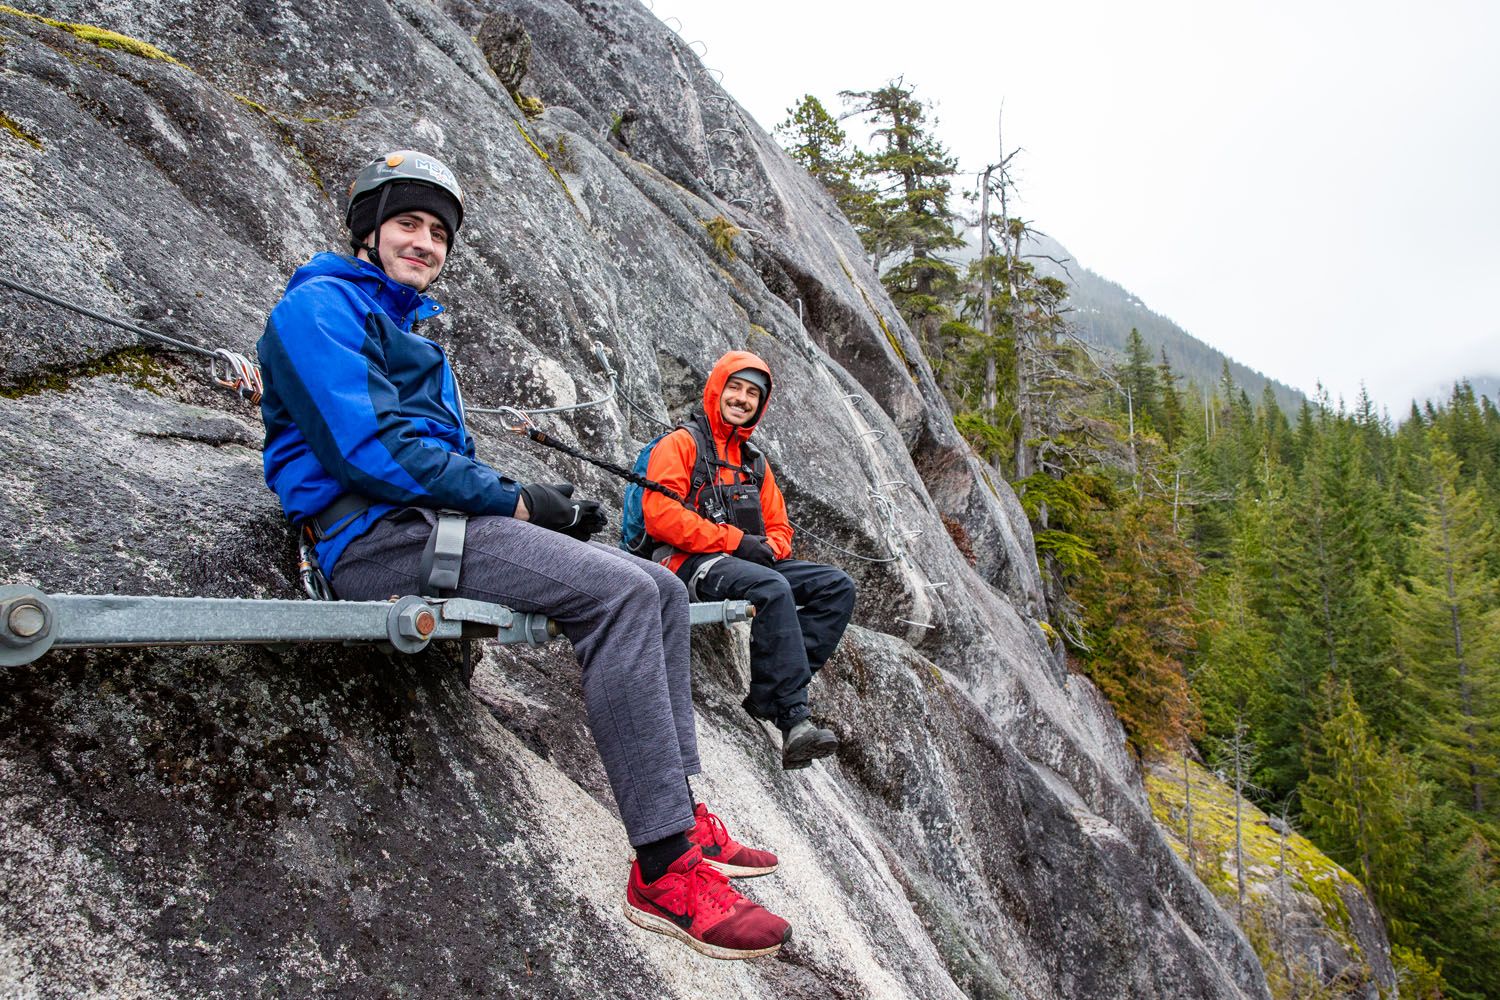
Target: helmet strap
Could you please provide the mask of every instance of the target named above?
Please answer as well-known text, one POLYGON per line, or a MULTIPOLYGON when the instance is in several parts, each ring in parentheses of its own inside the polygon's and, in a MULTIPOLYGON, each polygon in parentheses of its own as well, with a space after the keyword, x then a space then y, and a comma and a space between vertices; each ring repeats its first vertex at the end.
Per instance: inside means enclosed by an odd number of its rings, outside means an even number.
POLYGON ((384 274, 384 268, 379 255, 379 233, 384 221, 383 217, 390 189, 390 184, 383 184, 381 188, 375 216, 376 222, 368 243, 361 243, 357 240, 353 241, 356 252, 361 249, 367 252, 370 262, 384 274))

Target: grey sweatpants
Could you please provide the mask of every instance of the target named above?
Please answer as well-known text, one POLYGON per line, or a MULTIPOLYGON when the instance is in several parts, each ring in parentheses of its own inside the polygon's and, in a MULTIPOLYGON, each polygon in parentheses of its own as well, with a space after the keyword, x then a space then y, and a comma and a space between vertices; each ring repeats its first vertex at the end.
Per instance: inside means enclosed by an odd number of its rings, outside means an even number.
MULTIPOLYGON (((639 846, 692 828, 694 820, 685 777, 700 772, 691 697, 689 608, 686 587, 667 569, 596 542, 584 543, 508 516, 482 516, 469 518, 457 596, 501 604, 519 611, 543 613, 558 621, 580 659, 587 719, 632 846, 639 846)), ((432 511, 412 507, 386 516, 344 550, 330 580, 340 600, 382 600, 394 594, 417 594, 420 560, 436 517, 432 511)))

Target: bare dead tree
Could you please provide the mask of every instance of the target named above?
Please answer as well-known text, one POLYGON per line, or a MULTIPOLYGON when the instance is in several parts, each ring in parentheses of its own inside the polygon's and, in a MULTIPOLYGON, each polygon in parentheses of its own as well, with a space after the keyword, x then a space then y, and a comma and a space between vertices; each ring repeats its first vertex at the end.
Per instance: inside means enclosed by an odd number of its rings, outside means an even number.
POLYGON ((1182 761, 1185 795, 1185 835, 1189 869, 1196 873, 1197 869, 1196 864, 1193 824, 1192 780, 1189 760, 1189 741, 1183 739, 1182 750, 1182 761))
POLYGON ((1245 882, 1243 822, 1244 791, 1255 786, 1249 781, 1248 775, 1254 768, 1257 758, 1252 742, 1248 739, 1249 729, 1242 716, 1237 716, 1233 729, 1227 738, 1216 741, 1220 768, 1232 770, 1235 801, 1235 846, 1234 851, 1237 893, 1236 920, 1244 922, 1245 882))
POLYGON ((1287 851, 1290 828, 1287 818, 1291 795, 1281 803, 1279 830, 1279 880, 1277 898, 1277 951, 1281 956, 1288 981, 1292 981, 1293 971, 1290 949, 1288 945, 1286 929, 1287 917, 1287 893, 1289 885, 1287 866, 1287 851))

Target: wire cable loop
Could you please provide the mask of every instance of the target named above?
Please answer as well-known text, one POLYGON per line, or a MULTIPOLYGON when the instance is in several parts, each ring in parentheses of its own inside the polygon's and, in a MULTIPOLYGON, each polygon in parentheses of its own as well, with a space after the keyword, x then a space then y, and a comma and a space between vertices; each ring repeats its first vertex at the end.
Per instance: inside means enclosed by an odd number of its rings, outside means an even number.
POLYGON ((609 350, 601 341, 595 341, 592 346, 595 359, 600 363, 609 382, 609 389, 602 397, 573 404, 547 407, 522 408, 505 405, 494 407, 483 407, 471 406, 467 408, 468 412, 506 416, 513 416, 519 419, 523 427, 535 426, 532 416, 543 414, 552 414, 576 411, 603 405, 613 400, 619 389, 618 374, 609 361, 609 350))
POLYGON ((842 547, 809 531, 789 519, 788 522, 798 536, 806 536, 818 542, 828 548, 853 558, 870 563, 887 563, 899 561, 900 555, 893 555, 885 557, 874 557, 861 554, 842 547))

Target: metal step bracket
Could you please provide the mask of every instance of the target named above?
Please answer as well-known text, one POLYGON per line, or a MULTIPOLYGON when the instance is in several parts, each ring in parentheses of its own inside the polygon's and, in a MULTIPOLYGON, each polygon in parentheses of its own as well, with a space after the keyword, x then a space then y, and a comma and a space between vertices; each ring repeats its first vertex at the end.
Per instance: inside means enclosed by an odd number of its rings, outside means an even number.
POLYGON ((713 602, 695 602, 690 604, 690 624, 694 626, 706 624, 721 624, 728 625, 740 622, 748 621, 754 617, 756 608, 748 602, 743 600, 726 600, 713 602))
MULTIPOLYGON (((303 642, 382 643, 406 653, 418 652, 434 639, 491 638, 503 644, 541 645, 562 634, 558 623, 539 613, 518 612, 501 605, 461 598, 432 599, 409 595, 386 601, 362 602, 108 595, 47 594, 30 586, 0 585, 0 668, 31 663, 52 649, 223 644, 285 645, 303 642)), ((690 624, 730 624, 752 618, 755 609, 745 601, 697 602, 690 606, 690 624)))

